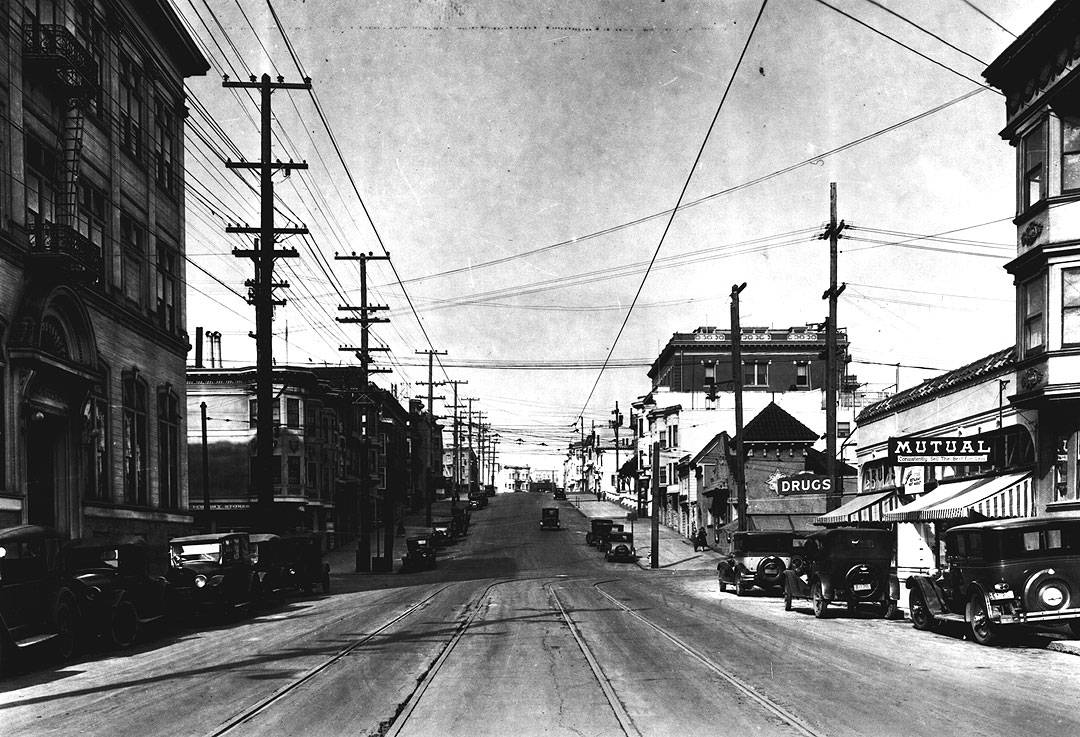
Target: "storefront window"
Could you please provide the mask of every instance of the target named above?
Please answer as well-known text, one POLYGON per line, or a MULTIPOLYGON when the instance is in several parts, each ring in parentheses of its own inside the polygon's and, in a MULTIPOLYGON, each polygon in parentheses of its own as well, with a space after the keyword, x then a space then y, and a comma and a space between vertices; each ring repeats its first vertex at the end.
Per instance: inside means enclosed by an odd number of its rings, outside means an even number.
POLYGON ((1023 205, 1024 209, 1046 198, 1046 178, 1045 174, 1047 153, 1047 126, 1044 119, 1023 138, 1021 144, 1021 159, 1023 186, 1023 205))
POLYGON ((1024 284, 1021 289, 1022 293, 1021 307, 1023 311, 1023 344, 1026 352, 1031 352, 1042 348, 1045 342, 1043 317, 1044 313, 1045 293, 1043 278, 1041 275, 1024 284))

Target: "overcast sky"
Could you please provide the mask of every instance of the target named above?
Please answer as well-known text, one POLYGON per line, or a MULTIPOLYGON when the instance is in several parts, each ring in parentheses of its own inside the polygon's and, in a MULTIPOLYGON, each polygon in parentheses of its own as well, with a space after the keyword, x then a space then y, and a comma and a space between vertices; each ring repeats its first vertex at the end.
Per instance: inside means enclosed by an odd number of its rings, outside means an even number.
MULTIPOLYGON (((1013 39, 1022 32, 1051 2, 990 0, 772 0, 767 5, 740 66, 735 68, 760 8, 760 0, 546 2, 534 0, 273 0, 398 275, 383 263, 371 264, 372 302, 389 305, 391 321, 374 332, 393 351, 379 360, 395 370, 376 381, 410 396, 426 393, 426 359, 415 350, 449 351, 435 377, 468 380, 460 390, 502 433, 501 460, 557 468, 579 414, 599 424, 649 389, 645 365, 600 371, 669 220, 661 214, 674 207, 730 80, 731 86, 682 201, 654 264, 612 356, 616 363, 649 364, 672 334, 704 325, 727 326, 730 286, 743 281, 742 324, 781 327, 821 321, 827 313, 828 243, 814 238, 829 218, 829 182, 837 182, 840 217, 852 226, 841 243, 839 324, 849 330, 854 373, 873 390, 893 384, 898 361, 903 389, 935 374, 910 366, 951 369, 1013 343, 1013 288, 1003 266, 1015 251, 1013 149, 997 135, 1006 120, 1003 97, 980 89, 981 72, 1013 39), (554 361, 586 368, 541 371, 507 367, 521 361, 554 361), (939 111, 876 136, 872 135, 944 105, 939 111), (947 233, 953 240, 912 238, 947 233)), ((222 233, 225 221, 258 224, 257 196, 224 167, 202 137, 227 150, 200 110, 205 107, 249 160, 258 156, 257 108, 221 87, 219 70, 300 78, 264 0, 174 0, 215 66, 206 78, 189 80, 193 110, 188 122, 188 246, 189 265, 188 326, 222 331, 225 366, 254 364, 253 311, 241 298, 251 265, 228 254, 244 242, 222 233)), ((340 344, 359 344, 359 327, 336 324, 343 299, 359 303, 357 267, 333 258, 334 252, 381 250, 308 94, 275 92, 275 157, 307 160, 312 168, 278 180, 279 209, 294 213, 313 230, 311 240, 290 239, 302 256, 280 265, 276 276, 291 282, 275 323, 275 359, 293 364, 349 361, 340 344)))

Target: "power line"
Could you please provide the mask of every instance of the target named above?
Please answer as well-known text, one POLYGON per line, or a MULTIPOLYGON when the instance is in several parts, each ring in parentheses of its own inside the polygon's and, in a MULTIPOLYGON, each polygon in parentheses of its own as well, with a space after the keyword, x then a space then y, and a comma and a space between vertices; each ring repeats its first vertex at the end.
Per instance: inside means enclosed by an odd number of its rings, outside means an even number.
POLYGON ((656 260, 691 181, 693 174, 704 151, 710 135, 719 117, 720 113, 769 0, 763 1, 716 110, 689 171, 674 207, 662 233, 646 271, 640 283, 625 317, 612 343, 604 362, 582 408, 584 412, 592 398, 609 361, 627 324, 647 280, 653 264, 656 260))
POLYGON ((966 5, 980 15, 988 20, 994 25, 1015 39, 1017 35, 1004 26, 969 0, 960 0, 966 5))
POLYGON ((956 46, 929 30, 911 20, 902 14, 887 7, 875 0, 863 0, 866 2, 888 13, 919 30, 952 49, 964 55, 983 66, 987 66, 987 62, 956 46))

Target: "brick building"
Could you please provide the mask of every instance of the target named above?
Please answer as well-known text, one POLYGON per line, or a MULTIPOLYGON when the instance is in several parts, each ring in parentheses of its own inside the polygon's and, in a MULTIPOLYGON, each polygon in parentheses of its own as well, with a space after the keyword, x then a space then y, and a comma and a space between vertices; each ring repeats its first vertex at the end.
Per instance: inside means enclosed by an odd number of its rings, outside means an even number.
POLYGON ((72 536, 118 533, 144 534, 154 544, 191 527, 187 505, 187 462, 182 448, 186 431, 184 370, 188 346, 184 299, 185 209, 183 168, 184 77, 204 74, 209 66, 167 0, 17 0, 0 5, 4 31, 0 35, 0 105, 4 110, 0 146, 0 300, 0 526, 26 522, 53 526, 72 536))

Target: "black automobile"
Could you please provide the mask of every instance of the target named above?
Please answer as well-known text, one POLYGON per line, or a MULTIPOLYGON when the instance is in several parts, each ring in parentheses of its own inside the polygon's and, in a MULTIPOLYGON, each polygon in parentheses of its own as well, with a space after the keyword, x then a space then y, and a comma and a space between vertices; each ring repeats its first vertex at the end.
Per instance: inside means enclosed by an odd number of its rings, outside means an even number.
POLYGON ((931 630, 948 621, 965 623, 970 629, 974 640, 981 644, 992 645, 1007 628, 1014 625, 1067 624, 1075 636, 1080 637, 1080 514, 1071 514, 974 523, 954 527, 945 533, 946 565, 939 576, 914 576, 908 579, 910 616, 916 629, 931 630))
POLYGON ((567 495, 565 489, 561 488, 556 488, 553 494, 554 500, 567 500, 567 495))
POLYGON ((602 518, 595 518, 590 520, 590 530, 586 535, 586 544, 593 546, 597 545, 601 535, 606 534, 610 531, 614 520, 602 518))
POLYGON ((540 530, 560 530, 559 508, 554 508, 546 507, 541 509, 540 530))
POLYGON ((598 551, 606 553, 610 548, 610 539, 613 534, 624 532, 624 525, 620 523, 613 523, 609 526, 604 526, 598 531, 596 539, 596 546, 598 551))
POLYGON ((406 555, 402 557, 401 572, 432 569, 436 568, 436 547, 431 537, 427 535, 406 538, 406 555))
POLYGON ((431 539, 436 546, 441 547, 448 545, 452 542, 451 527, 451 523, 447 521, 435 522, 432 527, 431 539))
POLYGON ((836 528, 817 532, 809 535, 803 547, 803 554, 809 563, 808 570, 801 574, 791 569, 784 571, 784 594, 785 610, 791 610, 793 599, 810 599, 815 617, 825 617, 829 603, 842 602, 850 609, 866 604, 874 605, 884 617, 890 617, 895 610, 896 604, 890 579, 895 533, 889 530, 864 528, 836 528))
POLYGON ((488 497, 486 491, 472 491, 468 493, 469 507, 471 509, 485 509, 488 505, 488 497))
POLYGON ((250 554, 249 534, 245 532, 228 532, 197 535, 177 538, 170 541, 170 567, 167 575, 172 603, 182 613, 193 613, 206 608, 224 617, 249 611, 254 593, 254 570, 250 554))
POLYGON ((286 552, 291 587, 307 593, 312 593, 318 584, 323 594, 330 594, 330 565, 324 558, 325 536, 318 532, 296 532, 281 536, 282 544, 286 552))
POLYGON ((732 534, 732 548, 726 559, 719 562, 717 566, 718 583, 721 591, 726 591, 730 586, 740 597, 755 587, 768 591, 783 589, 785 571, 792 567, 794 533, 781 531, 739 531, 732 534))
POLYGON ((608 548, 605 553, 605 560, 609 562, 617 561, 628 562, 635 562, 637 558, 636 550, 634 546, 633 533, 625 531, 614 531, 608 534, 607 540, 608 544, 608 548))
POLYGON ((73 589, 78 598, 80 616, 77 633, 86 639, 101 640, 114 647, 129 647, 150 627, 162 623, 166 617, 168 584, 165 577, 151 571, 151 550, 141 537, 128 536, 113 538, 82 538, 69 543, 62 549, 63 567, 72 582, 73 589))
POLYGON ((76 629, 79 615, 77 598, 72 583, 62 570, 60 551, 63 538, 53 529, 33 525, 21 525, 0 530, 0 673, 4 670, 8 659, 28 652, 38 645, 49 647, 61 659, 71 658, 76 648, 76 629))
POLYGON ((249 537, 249 553, 253 569, 252 592, 254 597, 266 597, 293 588, 286 549, 281 537, 275 534, 263 533, 251 533, 249 537))
POLYGON ((455 507, 451 509, 451 523, 450 533, 452 537, 461 537, 466 535, 471 521, 471 515, 470 510, 466 507, 455 507))

